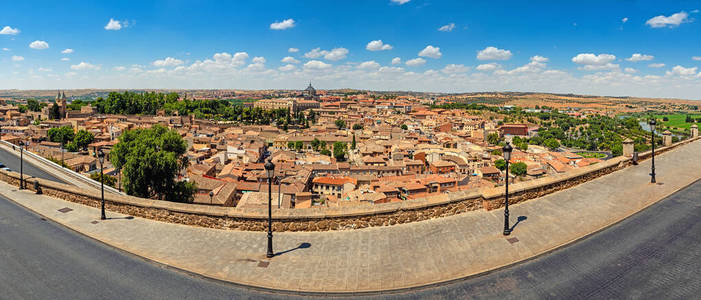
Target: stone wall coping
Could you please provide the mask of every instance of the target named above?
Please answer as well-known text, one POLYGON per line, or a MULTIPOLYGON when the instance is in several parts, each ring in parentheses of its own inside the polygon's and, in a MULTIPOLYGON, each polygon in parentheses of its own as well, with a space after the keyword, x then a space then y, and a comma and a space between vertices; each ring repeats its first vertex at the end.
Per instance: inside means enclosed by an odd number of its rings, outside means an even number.
MULTIPOLYGON (((316 207, 300 209, 281 209, 273 208, 273 221, 315 220, 334 218, 352 218, 394 213, 400 211, 421 210, 467 200, 493 200, 504 196, 505 191, 503 186, 484 188, 478 190, 450 192, 417 199, 412 199, 395 203, 373 204, 365 204, 343 207, 316 207)), ((267 208, 247 208, 225 207, 171 202, 160 200, 148 199, 125 195, 105 193, 105 200, 114 203, 145 208, 161 209, 172 212, 217 217, 227 217, 237 219, 264 220, 268 218, 267 208)), ((588 174, 609 168, 624 165, 633 158, 620 156, 588 166, 575 169, 565 173, 531 180, 510 185, 510 194, 517 194, 532 190, 545 188, 584 176, 588 174)), ((61 192, 70 193, 100 200, 100 190, 88 191, 74 186, 38 178, 27 178, 27 188, 33 188, 34 181, 38 181, 43 188, 48 188, 61 192)), ((656 152, 662 152, 699 139, 699 138, 685 140, 672 145, 657 148, 656 152)), ((19 174, 12 171, 0 170, 0 174, 19 180, 19 174)), ((639 153, 639 158, 643 159, 651 156, 651 151, 639 153)))

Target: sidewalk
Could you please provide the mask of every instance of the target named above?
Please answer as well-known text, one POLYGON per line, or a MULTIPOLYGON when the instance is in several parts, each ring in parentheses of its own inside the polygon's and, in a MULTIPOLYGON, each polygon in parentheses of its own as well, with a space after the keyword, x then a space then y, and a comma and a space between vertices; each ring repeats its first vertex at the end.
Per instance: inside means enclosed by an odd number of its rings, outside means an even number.
POLYGON ((286 290, 328 292, 346 292, 396 289, 435 283, 481 273, 544 253, 606 227, 650 205, 701 178, 701 161, 697 158, 701 150, 701 140, 656 156, 657 186, 649 183, 650 160, 571 188, 510 207, 512 226, 522 217, 507 240, 501 233, 503 228, 503 209, 491 211, 474 211, 448 217, 406 224, 344 231, 274 233, 274 248, 279 255, 271 259, 265 259, 266 233, 219 230, 165 223, 140 218, 126 219, 124 215, 107 211, 108 220, 100 221, 97 209, 16 189, 0 181, 0 194, 34 211, 86 235, 127 251, 165 264, 214 278, 254 286, 286 290), (65 213, 57 211, 66 207, 73 210, 65 213))

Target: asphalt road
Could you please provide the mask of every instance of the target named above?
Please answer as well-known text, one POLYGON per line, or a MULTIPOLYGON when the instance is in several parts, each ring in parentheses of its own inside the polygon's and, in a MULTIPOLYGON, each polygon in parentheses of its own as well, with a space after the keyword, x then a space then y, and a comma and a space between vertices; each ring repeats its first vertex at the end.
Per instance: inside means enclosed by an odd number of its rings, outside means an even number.
POLYGON ((532 260, 484 275, 432 286, 381 294, 343 295, 320 295, 292 294, 254 289, 216 281, 185 273, 155 264, 92 240, 34 214, 0 196, 0 299, 217 299, 224 298, 247 299, 287 299, 294 298, 337 297, 391 299, 453 299, 476 298, 521 299, 561 298, 572 299, 611 299, 632 298, 655 299, 698 299, 701 287, 701 218, 701 181, 620 223, 569 246, 532 260))
MULTIPOLYGON (((65 182, 42 170, 24 161, 23 166, 23 170, 24 174, 31 176, 58 182, 65 183, 65 182)), ((13 171, 20 172, 20 159, 16 156, 2 148, 0 148, 0 162, 6 166, 13 171)))

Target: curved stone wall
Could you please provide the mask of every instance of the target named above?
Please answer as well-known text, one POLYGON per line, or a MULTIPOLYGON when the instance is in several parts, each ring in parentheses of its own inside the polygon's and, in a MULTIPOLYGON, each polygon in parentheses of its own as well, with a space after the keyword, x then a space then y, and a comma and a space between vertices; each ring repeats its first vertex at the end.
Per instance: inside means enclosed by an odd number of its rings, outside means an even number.
MULTIPOLYGON (((496 187, 472 191, 452 192, 421 199, 408 200, 399 203, 371 204, 348 207, 329 208, 273 209, 273 231, 320 231, 354 229, 375 226, 384 226, 426 220, 481 209, 491 210, 502 207, 504 200, 504 187, 496 187)), ((257 231, 267 230, 267 209, 245 209, 229 207, 220 207, 162 201, 106 193, 105 197, 107 210, 140 217, 175 223, 212 228, 257 231)), ((618 157, 600 163, 581 168, 559 175, 551 176, 510 185, 510 203, 518 203, 564 189, 624 168, 632 163, 631 158, 618 157)), ((27 182, 27 189, 34 190, 34 181, 38 181, 44 194, 54 197, 94 207, 100 207, 100 190, 83 190, 73 186, 31 177, 27 182)), ((19 187, 19 173, 0 170, 0 179, 19 187)), ((667 147, 659 148, 655 153, 661 153, 695 140, 683 141, 667 147)), ((648 151, 639 155, 639 159, 647 159, 652 154, 648 151)))

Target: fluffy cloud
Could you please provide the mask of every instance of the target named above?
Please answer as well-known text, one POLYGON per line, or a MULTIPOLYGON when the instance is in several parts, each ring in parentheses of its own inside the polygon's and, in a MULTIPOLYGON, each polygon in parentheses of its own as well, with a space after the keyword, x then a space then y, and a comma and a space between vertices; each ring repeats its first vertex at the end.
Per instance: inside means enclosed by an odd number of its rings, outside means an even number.
POLYGON ((71 60, 67 57, 64 57, 59 60, 63 61, 67 61, 71 60))
POLYGON ((535 56, 533 56, 530 58, 531 62, 544 63, 549 61, 549 59, 548 58, 537 55, 535 56))
POLYGON ((298 64, 300 61, 290 56, 289 56, 282 58, 281 62, 291 64, 298 64))
POLYGON ((84 62, 82 62, 76 65, 71 65, 70 69, 71 68, 73 70, 99 70, 100 68, 100 66, 84 62))
POLYGON ((292 48, 292 47, 288 49, 288 52, 292 53, 296 53, 300 51, 299 50, 298 48, 292 48))
POLYGON ((74 50, 70 48, 66 48, 68 49, 64 49, 64 50, 60 52, 63 54, 69 54, 74 53, 74 50))
POLYGON ((401 58, 397 57, 396 57, 392 59, 391 64, 393 65, 400 64, 401 62, 401 58))
POLYGON ((537 73, 544 70, 546 67, 546 62, 550 59, 537 55, 531 57, 529 63, 525 65, 516 68, 512 70, 503 70, 499 69, 495 71, 495 74, 500 75, 513 75, 521 73, 537 73))
POLYGON ((649 61, 654 59, 654 56, 650 55, 647 55, 638 53, 634 53, 631 57, 626 59, 628 61, 634 62, 643 61, 649 61))
POLYGON ((665 64, 663 63, 651 63, 653 64, 649 64, 648 67, 655 68, 660 68, 665 66, 665 64))
POLYGON ((627 19, 629 18, 626 17, 622 18, 621 22, 624 23, 625 23, 629 20, 627 19))
POLYGON ((469 68, 461 64, 447 64, 441 71, 446 74, 466 73, 469 69, 469 68))
POLYGON ((8 48, 2 48, 3 51, 10 51, 10 49, 8 48))
POLYGON ((611 63, 616 59, 616 56, 609 54, 601 54, 597 55, 590 53, 581 53, 576 56, 572 58, 572 62, 577 64, 584 65, 579 69, 590 71, 595 70, 617 69, 619 66, 616 64, 611 63))
POLYGON ((304 69, 319 70, 328 69, 332 67, 332 65, 328 64, 318 60, 311 60, 304 64, 304 69))
POLYGON ((50 72, 53 70, 49 68, 45 68, 41 67, 37 69, 37 71, 42 72, 50 72))
POLYGON ((672 70, 666 72, 667 77, 668 76, 681 76, 686 77, 690 76, 695 75, 698 68, 694 67, 686 68, 679 65, 678 65, 674 67, 673 66, 672 70))
POLYGON ((42 50, 47 49, 49 48, 49 44, 47 42, 39 40, 37 40, 29 44, 29 47, 33 49, 42 50))
POLYGON ((636 69, 632 68, 628 68, 630 67, 626 68, 625 67, 624 72, 629 73, 636 73, 637 71, 636 69))
POLYGON ((427 57, 436 59, 441 58, 442 54, 439 47, 435 47, 431 45, 428 45, 427 47, 422 50, 418 53, 418 56, 427 57))
POLYGON ((122 66, 117 66, 113 68, 115 71, 119 71, 119 72, 127 70, 126 69, 126 67, 122 66))
POLYGON ((697 61, 701 61, 701 56, 694 56, 693 55, 692 60, 697 61))
POLYGON ((157 67, 172 67, 180 65, 184 64, 183 63, 183 61, 175 58, 169 57, 164 58, 166 59, 158 60, 155 61, 151 64, 157 67))
POLYGON ((285 72, 291 71, 296 69, 296 66, 295 66, 291 64, 287 64, 287 65, 279 67, 278 70, 285 72))
POLYGON ((392 0, 390 1, 399 5, 402 5, 406 3, 410 2, 410 0, 392 0))
POLYGON ((20 56, 15 56, 17 55, 11 57, 12 61, 23 61, 24 59, 24 57, 20 56))
POLYGON ((451 31, 455 28, 455 24, 453 23, 449 23, 449 24, 441 26, 442 27, 438 28, 438 31, 446 32, 450 32, 451 31))
POLYGON ((495 47, 490 46, 478 52, 477 57, 478 60, 507 60, 511 58, 512 54, 510 50, 499 49, 495 47))
POLYGON ((366 45, 366 49, 370 51, 375 51, 390 50, 394 47, 388 44, 384 44, 382 40, 373 40, 366 45))
POLYGON ((266 61, 267 60, 263 57, 254 57, 252 60, 253 63, 262 64, 264 64, 266 61))
POLYGON ((378 69, 380 66, 380 64, 374 61, 367 61, 358 65, 357 68, 362 69, 366 69, 371 70, 378 69))
POLYGON ((477 66, 476 69, 476 70, 481 71, 491 71, 496 70, 499 66, 498 64, 494 63, 489 63, 487 64, 482 64, 477 66))
POLYGON ((9 26, 4 26, 0 31, 0 35, 16 35, 20 33, 20 30, 16 28, 13 28, 9 26))
POLYGON ((673 28, 679 26, 681 23, 690 22, 688 18, 688 13, 682 11, 669 16, 660 15, 652 18, 646 21, 646 25, 647 25, 653 28, 665 28, 663 27, 673 28))
POLYGON ((104 27, 105 30, 118 30, 122 29, 123 26, 121 22, 117 20, 110 18, 109 22, 104 27))
POLYGON ((422 58, 416 58, 414 59, 409 60, 404 63, 408 66, 420 66, 425 64, 426 62, 426 60, 422 58))
POLYGON ((344 59, 349 52, 346 48, 335 48, 329 51, 325 50, 321 50, 321 48, 315 48, 305 54, 305 57, 313 59, 318 58, 323 56, 325 59, 333 61, 344 59))
POLYGON ((275 22, 270 24, 270 29, 275 30, 283 30, 291 28, 295 26, 295 22, 294 20, 290 18, 280 22, 275 22))

